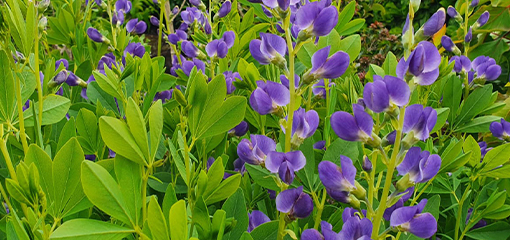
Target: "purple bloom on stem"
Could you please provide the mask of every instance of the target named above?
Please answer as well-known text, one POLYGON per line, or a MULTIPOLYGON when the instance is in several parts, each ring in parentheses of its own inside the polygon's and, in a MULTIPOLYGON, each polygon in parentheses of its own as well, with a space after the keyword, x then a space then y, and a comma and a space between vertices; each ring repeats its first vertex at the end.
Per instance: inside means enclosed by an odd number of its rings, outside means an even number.
POLYGON ((372 130, 373 126, 373 119, 369 114, 365 112, 362 106, 357 104, 353 104, 353 110, 354 116, 348 113, 343 111, 339 111, 332 114, 331 119, 331 124, 332 128, 337 135, 342 139, 348 141, 365 141, 371 139, 372 130))
POLYGON ((479 0, 472 0, 470 6, 472 8, 476 7, 479 3, 479 0))
POLYGON ((305 240, 335 240, 340 239, 341 235, 340 234, 333 231, 333 228, 331 224, 325 221, 321 221, 321 228, 322 234, 318 231, 312 228, 313 229, 307 229, 302 233, 301 238, 301 239, 305 240))
MULTIPOLYGON (((314 95, 320 98, 326 99, 326 91, 325 86, 324 79, 320 79, 319 81, 312 86, 312 91, 314 95)), ((330 82, 329 85, 330 88, 335 85, 333 82, 330 82)))
POLYGON ((147 24, 143 21, 138 21, 138 19, 134 18, 136 19, 131 19, 126 25, 126 30, 131 33, 134 32, 137 34, 142 34, 146 31, 147 27, 147 24))
POLYGON ((114 53, 108 53, 101 57, 101 58, 98 63, 98 65, 97 69, 100 70, 104 70, 104 67, 106 63, 106 67, 111 69, 113 65, 116 65, 116 57, 112 54, 114 53))
MULTIPOLYGON (((289 80, 286 76, 282 74, 281 76, 280 74, 280 81, 288 90, 289 88, 289 80)), ((295 74, 294 80, 295 84, 294 85, 296 90, 299 86, 300 78, 298 74, 295 74)))
POLYGON ((237 153, 240 159, 249 164, 258 165, 264 163, 267 154, 271 152, 276 150, 276 143, 270 138, 266 136, 262 135, 250 135, 251 141, 247 139, 242 139, 237 148, 237 153))
POLYGON ((510 137, 510 123, 505 120, 506 119, 501 118, 500 122, 495 121, 490 124, 490 130, 494 137, 496 137, 502 139, 506 139, 510 137))
POLYGON ((396 77, 391 76, 387 75, 383 78, 377 75, 374 75, 374 81, 366 84, 363 91, 363 99, 366 107, 377 113, 383 112, 394 106, 398 106, 400 107, 405 105, 409 102, 410 90, 408 84, 404 81, 396 77))
POLYGON ((488 147, 486 142, 484 141, 480 142, 478 144, 481 150, 481 159, 483 159, 488 151, 492 150, 493 149, 492 147, 488 147))
POLYGON ((70 72, 69 73, 69 74, 65 82, 70 86, 76 86, 80 85, 83 81, 77 76, 74 73, 70 72))
POLYGON ((441 62, 441 57, 437 49, 432 42, 422 41, 418 45, 411 53, 407 60, 403 58, 400 60, 397 66, 397 77, 404 80, 407 72, 414 76, 415 82, 420 85, 430 85, 436 81, 439 75, 439 66, 441 62))
POLYGON ((249 219, 248 232, 250 232, 258 226, 262 224, 270 221, 269 217, 267 217, 263 212, 256 210, 254 210, 250 213, 248 213, 249 219))
POLYGON ((484 79, 488 81, 492 81, 497 79, 501 74, 502 68, 501 70, 501 66, 498 65, 494 59, 486 56, 480 56, 476 58, 475 58, 472 63, 472 69, 474 69, 476 73, 476 79, 484 79))
MULTIPOLYGON (((310 110, 305 112, 305 109, 300 108, 294 112, 292 131, 292 141, 293 143, 297 141, 299 143, 298 146, 307 138, 312 136, 315 132, 319 124, 319 118, 318 113, 314 110, 310 110)), ((285 130, 282 126, 282 129, 285 133, 285 130)))
MULTIPOLYGON (((179 42, 187 39, 187 34, 183 30, 177 29, 175 33, 169 34, 168 37, 169 42, 175 45, 179 42)), ((182 45, 181 46, 182 48, 182 45)))
POLYGON ((292 189, 288 189, 281 192, 276 198, 276 206, 277 210, 283 213, 287 213, 289 218, 292 219, 300 218, 304 218, 308 217, 313 210, 313 202, 310 196, 303 192, 303 186, 292 189))
POLYGON ((477 27, 481 27, 485 25, 488 21, 490 17, 490 13, 487 11, 485 11, 485 12, 481 14, 481 15, 477 20, 476 25, 477 23, 477 27))
POLYGON ((167 90, 156 93, 155 98, 154 96, 154 101, 161 100, 163 104, 164 103, 172 98, 173 89, 169 89, 171 90, 167 90))
POLYGON ((328 35, 338 23, 338 12, 337 7, 328 5, 326 0, 322 0, 321 2, 310 2, 299 8, 296 14, 295 23, 301 32, 299 33, 302 37, 304 41, 305 40, 312 36, 316 36, 316 37, 328 35))
POLYGON ((157 27, 159 26, 160 22, 158 18, 154 16, 151 16, 150 19, 151 24, 157 27))
POLYGON ((372 167, 373 167, 372 163, 368 157, 366 155, 363 159, 362 169, 367 172, 371 172, 372 171, 372 167))
POLYGON ((450 37, 449 37, 445 35, 441 37, 441 43, 443 47, 446 51, 453 52, 456 46, 450 37))
POLYGON ((430 238, 436 233, 437 229, 437 222, 435 218, 429 213, 422 213, 423 210, 428 200, 424 199, 416 206, 402 207, 395 210, 392 214, 390 220, 390 225, 399 229, 400 231, 409 232, 420 238, 430 238))
POLYGON ((223 3, 218 12, 218 17, 221 18, 222 18, 229 14, 231 10, 232 6, 232 5, 231 1, 228 0, 223 3))
POLYGON ((423 151, 418 147, 413 147, 408 150, 405 157, 403 161, 397 167, 398 172, 400 176, 409 175, 409 180, 413 183, 421 183, 426 182, 433 178, 438 172, 441 166, 441 159, 439 155, 435 154, 431 154, 427 151, 423 151))
POLYGON ((419 140, 425 141, 429 136, 431 131, 434 127, 437 121, 437 111, 430 107, 424 107, 419 104, 415 104, 407 107, 405 112, 404 121, 403 132, 406 133, 413 132, 415 138, 419 140))
POLYGON ((285 40, 281 37, 273 34, 265 33, 260 33, 261 40, 255 39, 251 41, 249 46, 252 57, 256 60, 261 64, 266 65, 270 63, 277 65, 282 68, 286 66, 286 61, 284 57, 287 51, 286 44, 285 40))
POLYGON ((306 164, 306 159, 301 151, 296 151, 284 153, 280 152, 272 151, 267 156, 265 163, 266 168, 273 173, 278 173, 280 178, 285 182, 290 185, 294 179, 295 175, 294 172, 298 171, 303 168, 306 164))
POLYGON ((323 141, 319 141, 315 143, 314 142, 313 148, 319 150, 326 150, 325 144, 326 146, 326 141, 322 140, 323 141))
POLYGON ((235 41, 235 32, 233 31, 225 31, 221 39, 222 40, 227 44, 228 49, 229 49, 234 45, 235 41))
POLYGON ((240 121, 242 122, 228 132, 230 136, 231 135, 234 135, 240 137, 245 135, 249 129, 249 126, 247 122, 245 121, 240 121))
POLYGON ((85 159, 87 160, 94 161, 96 160, 96 155, 92 154, 90 155, 85 155, 85 159))
POLYGON ((67 60, 62 58, 62 59, 57 60, 55 63, 55 70, 57 70, 61 64, 63 64, 65 69, 68 69, 69 65, 68 61, 67 60))
POLYGON ((69 73, 68 71, 64 70, 56 74, 52 80, 48 83, 50 87, 54 87, 61 84, 65 82, 68 77, 69 73))
POLYGON ((233 82, 238 81, 242 81, 242 79, 239 73, 237 72, 225 71, 223 73, 225 77, 227 89, 227 94, 230 94, 235 91, 236 87, 233 84, 233 82))
POLYGON ((423 26, 423 35, 428 36, 428 37, 432 36, 442 28, 445 22, 446 16, 445 10, 444 8, 440 8, 437 12, 433 14, 430 18, 423 26))
POLYGON ((318 230, 311 228, 303 231, 301 235, 301 239, 312 240, 325 240, 325 239, 321 233, 318 230))
POLYGON ((186 60, 182 62, 182 69, 184 73, 188 76, 189 76, 194 66, 195 67, 197 68, 197 73, 198 71, 202 71, 202 73, 205 73, 205 64, 203 61, 194 58, 192 61, 190 61, 186 60))
POLYGON ((310 83, 317 79, 325 78, 332 79, 337 78, 344 74, 349 65, 350 59, 348 54, 342 51, 335 52, 330 58, 329 55, 331 46, 327 46, 317 51, 312 57, 312 68, 309 73, 306 74, 303 80, 306 83, 310 83))
POLYGON ((290 95, 289 91, 286 87, 281 84, 275 82, 269 81, 266 82, 262 81, 257 81, 257 89, 255 89, 251 95, 249 100, 250 104, 255 111, 262 115, 265 115, 271 113, 277 113, 281 106, 287 105, 290 101, 290 95))
POLYGON ((24 111, 28 109, 30 106, 30 100, 27 100, 23 106, 22 107, 23 112, 24 111))
POLYGON ((471 42, 472 40, 472 28, 470 27, 465 37, 464 41, 467 43, 471 42))
POLYGON ((367 218, 360 219, 358 216, 352 216, 347 219, 344 223, 341 230, 338 235, 336 239, 349 240, 369 240, 372 233, 373 226, 371 221, 367 218))
POLYGON ((454 7, 450 6, 447 9, 447 13, 450 17, 455 19, 459 14, 458 13, 454 7))
POLYGON ((129 54, 142 58, 146 51, 143 45, 140 43, 130 42, 126 47, 124 51, 124 55, 129 54))
POLYGON ((107 41, 107 39, 96 29, 92 27, 89 27, 87 30, 87 34, 90 39, 95 42, 100 43, 107 41))
POLYGON ((470 69, 471 71, 471 62, 469 58, 463 55, 459 56, 454 56, 450 59, 450 63, 453 61, 455 61, 453 71, 457 72, 458 73, 463 72, 461 71, 468 72, 470 69))
POLYGON ((334 197, 336 192, 344 192, 348 193, 356 189, 355 182, 355 177, 357 171, 353 164, 351 159, 345 156, 340 156, 340 161, 341 167, 332 162, 328 161, 323 161, 319 163, 318 169, 319 177, 325 187, 327 191, 335 200, 342 201, 342 199, 338 199, 334 197))
POLYGON ((122 11, 125 13, 129 13, 131 9, 132 5, 132 3, 128 0, 117 0, 115 4, 115 9, 117 12, 122 11))
POLYGON ((201 4, 201 1, 199 0, 189 0, 189 2, 193 5, 197 7, 201 4))
POLYGON ((205 49, 209 57, 214 58, 216 57, 221 58, 225 58, 228 52, 228 48, 226 43, 225 42, 221 40, 215 39, 207 44, 205 49))
POLYGON ((200 52, 199 50, 192 42, 188 41, 183 41, 181 44, 181 48, 183 52, 187 57, 194 58, 199 56, 200 52))
POLYGON ((385 210, 383 217, 385 220, 390 221, 391 215, 393 212, 395 210, 404 206, 404 203, 408 201, 413 194, 415 189, 415 187, 414 186, 407 189, 402 193, 401 193, 397 195, 402 197, 393 205, 385 210))

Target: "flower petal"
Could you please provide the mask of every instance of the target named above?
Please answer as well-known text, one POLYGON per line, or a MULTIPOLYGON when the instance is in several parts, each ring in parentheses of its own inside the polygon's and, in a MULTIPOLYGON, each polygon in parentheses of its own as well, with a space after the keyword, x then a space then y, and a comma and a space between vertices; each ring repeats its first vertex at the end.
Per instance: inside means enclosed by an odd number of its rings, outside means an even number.
POLYGON ((313 73, 323 66, 328 58, 331 46, 327 46, 323 48, 314 53, 311 60, 312 62, 312 66, 311 73, 313 73))
POLYGON ((280 167, 285 160, 285 153, 273 151, 268 154, 267 153, 267 157, 265 161, 265 166, 270 172, 274 173, 278 173, 280 167))
POLYGON ((338 22, 338 12, 337 8, 333 6, 329 6, 321 10, 317 17, 316 17, 314 22, 313 25, 313 31, 314 35, 318 37, 320 36, 324 36, 328 35, 337 24, 338 22))
POLYGON ((284 213, 288 213, 293 207, 296 201, 299 197, 300 195, 303 191, 303 186, 301 186, 297 188, 289 189, 285 190, 278 194, 275 201, 276 201, 276 206, 277 210, 284 213))
POLYGON ((270 63, 270 59, 264 54, 260 51, 261 47, 262 41, 258 40, 259 39, 255 39, 251 41, 249 46, 250 52, 253 58, 263 65, 266 65, 270 63))
POLYGON ((403 106, 407 104, 408 104, 410 95, 410 89, 407 83, 404 81, 396 77, 390 76, 385 76, 383 81, 386 83, 386 88, 390 98, 391 103, 392 102, 398 106, 403 106))
POLYGON ((344 140, 349 141, 359 141, 359 128, 354 117, 350 113, 339 111, 332 114, 331 119, 331 126, 337 136, 344 140))

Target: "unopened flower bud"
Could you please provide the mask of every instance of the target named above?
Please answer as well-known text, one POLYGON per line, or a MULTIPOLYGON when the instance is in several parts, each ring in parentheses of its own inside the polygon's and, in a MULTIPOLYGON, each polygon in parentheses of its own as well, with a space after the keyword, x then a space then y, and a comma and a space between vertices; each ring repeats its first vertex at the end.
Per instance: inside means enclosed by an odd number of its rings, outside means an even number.
POLYGON ((366 155, 363 160, 362 170, 363 169, 365 171, 370 173, 372 171, 373 165, 372 167, 372 162, 370 160, 366 155))

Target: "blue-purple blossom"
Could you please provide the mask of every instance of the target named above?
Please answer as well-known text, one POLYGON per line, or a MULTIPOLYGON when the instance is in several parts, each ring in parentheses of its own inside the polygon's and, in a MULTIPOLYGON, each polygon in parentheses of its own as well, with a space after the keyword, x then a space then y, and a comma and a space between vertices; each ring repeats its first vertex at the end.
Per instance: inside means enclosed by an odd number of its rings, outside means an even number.
POLYGON ((333 226, 329 223, 325 221, 321 221, 321 228, 322 234, 318 231, 315 229, 307 229, 302 233, 301 238, 301 239, 306 240, 334 240, 343 239, 339 237, 343 236, 342 235, 333 231, 333 226))
POLYGON ((272 113, 276 113, 280 110, 282 106, 286 106, 290 101, 290 95, 289 91, 286 87, 281 84, 275 82, 269 81, 266 82, 262 81, 257 81, 257 89, 254 90, 250 97, 249 101, 252 108, 257 112, 262 115, 264 115, 272 113))
POLYGON ((251 41, 249 46, 251 54, 255 60, 257 60, 260 64, 265 65, 272 63, 280 67, 280 68, 284 68, 286 64, 286 61, 284 57, 287 51, 286 42, 282 37, 273 34, 267 33, 260 33, 261 40, 255 39, 251 41))
POLYGON ((404 232, 409 232, 414 235, 421 238, 430 238, 436 233, 437 229, 437 222, 435 218, 429 213, 422 213, 423 210, 428 200, 422 199, 419 204, 415 206, 403 207, 395 210, 392 214, 390 220, 390 226, 398 229, 404 232))
POLYGON ((369 156, 366 156, 363 158, 362 169, 367 172, 371 172, 372 170, 373 165, 372 163, 368 157, 369 156))
POLYGON ((497 79, 501 74, 502 68, 501 70, 501 66, 498 65, 494 59, 486 56, 479 56, 473 60, 471 66, 472 68, 475 72, 475 79, 483 79, 488 81, 492 81, 497 79))
POLYGON ((326 78, 331 79, 337 78, 344 74, 348 67, 350 62, 350 59, 348 54, 342 51, 335 52, 331 57, 328 57, 330 52, 331 46, 328 46, 321 49, 314 53, 312 57, 312 68, 309 73, 305 76, 303 80, 305 83, 309 83, 316 79, 326 78))
POLYGON ((331 126, 335 133, 342 139, 348 141, 366 141, 370 139, 372 134, 373 124, 373 120, 371 116, 366 112, 362 106, 357 104, 353 104, 353 115, 343 111, 339 111, 332 114, 331 119, 331 126))
POLYGON ((55 70, 57 70, 60 66, 61 64, 65 66, 63 67, 67 70, 69 66, 69 64, 67 60, 62 58, 62 59, 57 60, 55 63, 55 70))
POLYGON ((216 39, 207 44, 205 50, 206 48, 207 55, 211 58, 225 58, 228 52, 227 44, 224 41, 216 39))
POLYGON ((93 41, 98 43, 107 42, 108 40, 96 29, 92 27, 89 27, 87 30, 87 34, 89 38, 93 41))
POLYGON ((126 30, 131 33, 133 32, 137 34, 142 34, 146 31, 147 27, 147 24, 143 21, 138 21, 138 20, 136 17, 135 19, 131 19, 126 25, 126 30))
POLYGON ((218 18, 222 18, 229 14, 230 13, 232 6, 232 5, 231 1, 227 0, 221 6, 218 12, 218 18))
POLYGON ((144 46, 140 43, 130 42, 126 47, 124 51, 124 56, 126 56, 126 54, 130 54, 134 56, 142 58, 146 51, 144 46))
POLYGON ((236 90, 236 88, 233 83, 236 81, 242 81, 242 79, 239 73, 237 72, 226 71, 222 73, 225 77, 227 89, 227 94, 230 94, 236 90))
POLYGON ((167 90, 156 93, 155 98, 154 96, 154 101, 161 100, 163 104, 164 103, 172 98, 173 90, 174 89, 169 89, 171 90, 167 90))
POLYGON ((132 7, 132 3, 128 0, 117 0, 115 4, 115 12, 113 17, 112 18, 112 24, 119 25, 123 23, 125 19, 125 15, 130 12, 130 11, 132 7))
POLYGON ((106 67, 111 69, 113 65, 117 65, 116 62, 116 58, 113 53, 108 53, 101 57, 101 58, 98 63, 97 69, 100 70, 104 70, 104 67, 106 63, 106 67))
POLYGON ((196 67, 198 73, 198 71, 201 71, 203 73, 205 73, 205 63, 199 59, 193 58, 191 61, 187 60, 182 61, 182 68, 181 68, 186 75, 189 76, 193 68, 196 67))
POLYGON ((150 19, 150 23, 155 26, 158 27, 160 23, 159 19, 157 17, 153 16, 151 16, 150 19))
POLYGON ((386 209, 383 215, 383 218, 388 221, 390 221, 391 216, 394 211, 395 210, 404 206, 404 203, 408 201, 413 194, 415 190, 415 187, 413 186, 411 187, 410 187, 401 193, 398 194, 397 197, 400 197, 396 203, 386 209))
POLYGON ((398 172, 400 176, 408 175, 410 183, 421 183, 426 182, 433 178, 438 172, 441 166, 441 159, 439 155, 435 154, 431 154, 427 151, 423 151, 418 147, 413 147, 408 150, 405 156, 403 161, 397 167, 398 172))
POLYGON ((303 186, 300 187, 292 189, 288 189, 281 192, 276 198, 276 206, 277 210, 283 213, 287 213, 287 217, 290 219, 305 218, 309 216, 313 210, 314 203, 309 195, 303 192, 303 186))
POLYGON ((290 5, 294 5, 300 2, 298 1, 300 0, 261 0, 262 3, 266 6, 272 9, 278 7, 279 7, 283 10, 287 10, 287 9, 290 5))
POLYGON ((249 126, 247 122, 245 121, 241 121, 238 125, 230 130, 229 130, 228 134, 230 135, 234 135, 240 137, 245 135, 249 129, 249 126))
POLYGON ((441 43, 443 47, 446 51, 453 52, 455 51, 456 46, 451 38, 445 35, 441 37, 441 43))
POLYGON ((485 11, 485 12, 481 14, 479 18, 478 18, 476 23, 476 27, 481 27, 485 25, 488 21, 490 17, 490 13, 487 11, 485 11))
POLYGON ((249 164, 255 165, 259 165, 265 162, 267 154, 271 152, 276 150, 276 143, 270 138, 266 136, 262 135, 250 135, 251 142, 249 139, 242 139, 237 148, 237 153, 239 158, 245 162, 249 164))
POLYGON ((407 107, 405 113, 403 131, 404 133, 408 133, 412 132, 414 134, 414 138, 420 140, 425 141, 429 136, 431 131, 434 127, 437 121, 437 111, 430 107, 424 107, 419 104, 415 104, 407 107))
MULTIPOLYGON (((289 80, 286 76, 282 74, 281 76, 280 74, 280 81, 285 87, 289 89, 289 80)), ((294 85, 296 90, 299 86, 300 78, 298 74, 295 74, 294 79, 295 84, 294 85)))
POLYGON ((310 2, 299 8, 296 14, 295 20, 294 24, 297 26, 300 31, 300 39, 305 40, 312 36, 320 37, 328 35, 338 23, 338 11, 336 7, 331 5, 331 1, 323 0, 319 2, 310 2))
MULTIPOLYGON (((476 224, 471 227, 471 230, 483 227, 487 225, 487 223, 484 219, 480 219, 476 224)), ((468 223, 469 224, 471 216, 472 216, 473 210, 472 208, 469 208, 467 214, 465 223, 467 227, 468 223)))
POLYGON ((446 13, 444 8, 440 8, 437 12, 433 14, 430 18, 423 26, 423 35, 428 37, 432 36, 442 28, 445 22, 446 17, 446 13))
POLYGON ((181 48, 183 52, 186 56, 190 58, 195 58, 202 54, 201 53, 200 51, 192 42, 188 41, 182 41, 181 46, 181 48))
POLYGON ((447 13, 450 17, 455 19, 459 14, 454 7, 450 6, 447 9, 447 13))
POLYGON ((498 122, 492 122, 490 125, 490 130, 494 137, 496 137, 502 139, 509 139, 510 135, 510 123, 505 120, 506 119, 500 118, 502 119, 498 122))
POLYGON ((344 223, 341 230, 338 234, 336 239, 349 240, 370 240, 372 232, 373 226, 372 222, 367 218, 362 218, 362 219, 358 216, 351 216, 345 219, 344 218, 344 223))
POLYGON ((441 62, 441 57, 437 49, 432 42, 422 41, 417 46, 407 59, 402 58, 399 62, 397 66, 397 76, 401 79, 405 79, 407 73, 411 74, 414 78, 415 82, 420 85, 430 85, 436 81, 439 75, 439 66, 441 62))
POLYGON ((334 199, 341 202, 346 203, 350 203, 353 199, 349 196, 352 191, 357 189, 355 181, 355 177, 357 171, 353 164, 351 159, 345 156, 340 156, 340 161, 341 167, 332 162, 328 161, 323 161, 319 163, 318 168, 319 177, 326 189, 328 194, 334 199))
POLYGON ((283 153, 281 152, 271 151, 267 156, 265 163, 266 168, 273 173, 278 173, 281 180, 290 185, 293 181, 295 176, 295 172, 296 172, 303 168, 306 164, 306 159, 304 155, 301 151, 295 151, 283 153))
POLYGON ((383 77, 374 74, 373 81, 366 84, 363 91, 363 99, 366 106, 368 108, 374 112, 378 113, 386 111, 397 106, 401 107, 405 105, 409 102, 410 90, 408 84, 404 81, 396 77, 391 76, 387 75, 383 77))
POLYGON ((481 161, 484 158, 487 152, 493 149, 492 147, 488 147, 487 143, 484 141, 480 142, 478 144, 480 148, 481 152, 481 161))
POLYGON ((202 0, 189 0, 189 2, 193 5, 197 7, 199 7, 202 2, 200 1, 202 0))
POLYGON ((169 42, 175 45, 179 42, 187 39, 187 34, 183 30, 177 29, 175 33, 169 34, 168 37, 169 42))
POLYGON ((467 72, 471 70, 471 62, 469 58, 463 55, 459 56, 453 56, 450 60, 450 64, 453 60, 455 62, 454 65, 453 71, 457 72, 458 73, 463 72, 467 72))
POLYGON ((471 9, 472 8, 476 7, 479 3, 479 0, 472 0, 470 4, 471 9))
POLYGON ((258 226, 270 221, 269 217, 267 217, 263 212, 256 210, 254 210, 250 213, 248 213, 249 218, 249 222, 247 231, 250 232, 258 226))
MULTIPOLYGON (((315 97, 326 99, 326 91, 325 86, 324 79, 320 79, 318 82, 313 85, 312 86, 312 91, 315 97)), ((336 84, 333 82, 329 82, 329 88, 333 87, 336 84)))
MULTIPOLYGON (((315 132, 319 124, 319 117, 318 113, 314 110, 304 111, 306 110, 302 108, 297 109, 299 110, 294 111, 293 123, 292 128, 292 141, 291 141, 294 146, 298 146, 307 138, 312 136, 315 132)), ((282 125, 282 129, 285 133, 285 129, 282 125)))
POLYGON ((315 143, 314 142, 313 148, 319 150, 324 150, 322 151, 326 150, 326 141, 322 140, 320 141, 319 141, 315 143))
POLYGON ((472 28, 470 27, 464 39, 465 43, 468 43, 472 41, 472 28))

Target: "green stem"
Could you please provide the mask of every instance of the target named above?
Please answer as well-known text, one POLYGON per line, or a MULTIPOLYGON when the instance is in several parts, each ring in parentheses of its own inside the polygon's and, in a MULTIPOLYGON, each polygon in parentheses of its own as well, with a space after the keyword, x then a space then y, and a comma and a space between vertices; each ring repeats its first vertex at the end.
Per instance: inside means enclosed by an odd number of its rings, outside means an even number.
POLYGON ((325 189, 321 190, 323 191, 322 198, 321 202, 319 206, 317 206, 318 210, 316 215, 314 225, 314 229, 318 229, 319 225, 320 225, 322 212, 323 212, 326 198, 327 198, 326 191, 325 189))
MULTIPOLYGON (((285 235, 285 231, 286 223, 285 221, 286 213, 280 213, 279 220, 279 224, 278 231, 277 240, 283 240, 283 239, 285 235)), ((281 190, 282 192, 287 189, 287 185, 286 184, 282 184, 281 186, 281 190)), ((293 84, 288 84, 291 85, 293 84)))
POLYGON ((112 0, 108 0, 107 3, 107 11, 110 18, 111 27, 113 44, 114 48, 118 47, 117 46, 116 33, 113 23, 112 5, 112 0))
POLYGON ((458 204, 458 208, 456 220, 455 231, 455 238, 453 239, 459 240, 458 235, 460 228, 460 224, 462 220, 462 214, 463 204, 469 194, 471 187, 471 183, 470 181, 464 192, 458 204))
MULTIPOLYGON (((147 218, 147 206, 146 202, 147 194, 147 185, 149 176, 150 166, 147 170, 147 172, 143 174, 142 185, 142 223, 145 223, 145 221, 147 218)), ((143 166, 140 167, 143 169, 143 166)), ((138 224, 137 222, 136 225, 138 224)))
POLYGON ((17 176, 13 166, 13 164, 6 146, 6 140, 3 139, 4 131, 4 125, 2 124, 0 124, 0 136, 1 138, 0 149, 2 153, 4 158, 10 175, 13 180, 17 182, 17 176))
MULTIPOLYGON (((20 137, 22 144, 25 155, 28 150, 28 146, 27 139, 25 131, 25 126, 23 112, 23 105, 21 97, 21 81, 17 74, 14 75, 15 79, 15 89, 17 102, 18 112, 18 116, 20 129, 20 137)), ((39 86, 38 88, 38 92, 41 93, 40 89, 40 82, 35 86, 39 86)), ((36 76, 40 75, 37 72, 36 76)), ((3 130, 3 125, 2 127, 2 132, 3 130)), ((41 99, 40 102, 42 103, 41 99)))
MULTIPOLYGON (((468 30, 469 10, 470 0, 466 0, 466 5, 464 21, 464 36, 466 36, 468 32, 469 28, 468 30)), ((464 100, 465 98, 466 100, 469 95, 469 91, 470 91, 468 74, 465 74, 464 81, 465 88, 464 91, 464 100)), ((467 41, 464 45, 464 54, 467 58, 468 54, 469 48, 470 43, 468 42, 467 41)))
MULTIPOLYGON (((369 180, 368 188, 369 186, 368 193, 368 200, 367 204, 368 204, 372 205, 373 203, 374 189, 375 191, 374 185, 375 187, 375 175, 377 163, 377 155, 378 151, 375 151, 373 155, 372 153, 372 159, 373 165, 372 163, 373 168, 369 175, 370 179, 369 180)), ((368 208, 373 210, 373 208, 375 206, 371 206, 368 208)), ((373 213, 373 212, 370 214, 372 215, 373 213)))
POLYGON ((163 0, 160 6, 159 26, 158 41, 158 45, 157 56, 161 56, 162 37, 163 27, 164 9, 165 2, 164 0, 163 0))
MULTIPOLYGON (((42 89, 40 76, 39 71, 39 38, 38 27, 34 27, 35 31, 34 35, 35 39, 34 49, 35 69, 36 82, 36 86, 38 93, 38 109, 38 118, 39 124, 42 124, 43 110, 43 93, 42 89)), ((35 18, 38 19, 38 13, 35 18)))
POLYGON ((393 174, 395 169, 400 146, 401 142, 402 131, 405 112, 405 108, 404 107, 400 109, 399 124, 397 130, 396 138, 391 158, 387 165, 388 167, 384 186, 382 195, 380 201, 381 201, 376 211, 376 214, 373 221, 374 223, 372 235, 372 239, 377 240, 379 235, 379 230, 383 215, 386 208, 389 192, 392 184, 393 174))
POLYGON ((329 86, 329 79, 325 78, 324 81, 325 93, 326 109, 327 115, 325 121, 326 119, 326 123, 325 127, 329 129, 326 131, 325 132, 325 139, 326 143, 325 145, 326 149, 329 147, 330 143, 330 139, 329 135, 330 131, 329 125, 330 126, 329 122, 330 114, 330 105, 329 86))
POLYGON ((294 110, 295 91, 294 60, 294 56, 295 54, 292 43, 292 39, 290 29, 290 15, 286 17, 285 22, 286 36, 287 46, 289 50, 289 76, 287 76, 289 80, 290 101, 287 108, 288 112, 288 117, 286 126, 285 143, 285 152, 291 151, 291 144, 292 130, 294 110))

